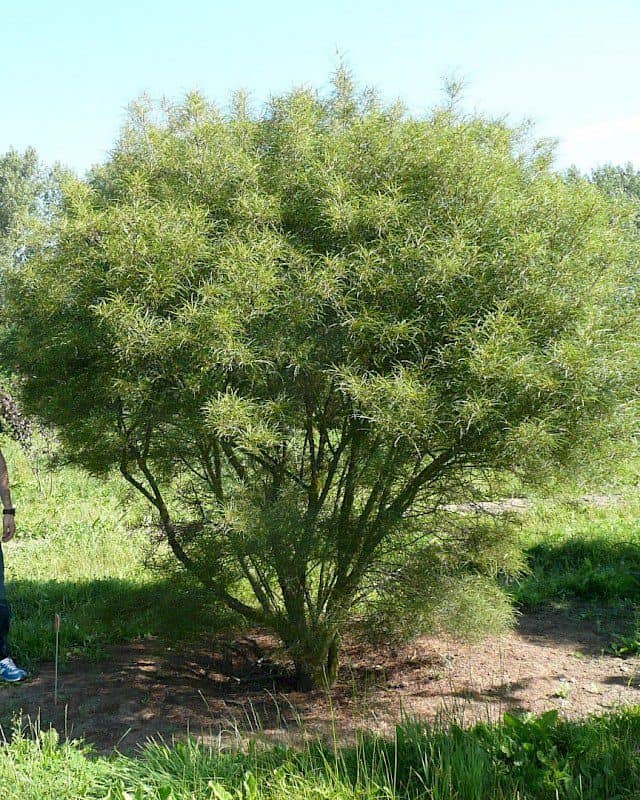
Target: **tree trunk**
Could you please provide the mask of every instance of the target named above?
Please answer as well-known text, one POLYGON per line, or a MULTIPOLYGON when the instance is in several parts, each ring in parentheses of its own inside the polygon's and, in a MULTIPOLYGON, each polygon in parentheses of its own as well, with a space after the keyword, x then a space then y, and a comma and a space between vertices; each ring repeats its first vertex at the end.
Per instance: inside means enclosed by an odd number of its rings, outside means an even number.
POLYGON ((340 638, 337 633, 329 637, 319 640, 316 646, 301 649, 299 643, 289 648, 293 653, 295 669, 296 684, 298 689, 305 692, 320 688, 330 688, 335 682, 338 674, 339 662, 340 638))
POLYGON ((330 687, 334 684, 338 676, 339 664, 340 640, 339 634, 335 634, 331 641, 328 649, 325 669, 327 685, 330 687))

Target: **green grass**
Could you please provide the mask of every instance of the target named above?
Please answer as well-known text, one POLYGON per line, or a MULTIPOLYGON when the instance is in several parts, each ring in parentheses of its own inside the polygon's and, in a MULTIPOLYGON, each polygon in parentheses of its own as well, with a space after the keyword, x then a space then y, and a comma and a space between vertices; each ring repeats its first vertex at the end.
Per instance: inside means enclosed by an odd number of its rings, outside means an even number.
POLYGON ((527 573, 507 587, 517 606, 525 612, 547 607, 563 610, 575 618, 590 619, 609 639, 608 652, 624 657, 640 653, 640 499, 638 488, 640 466, 636 460, 629 458, 618 465, 619 471, 598 488, 567 484, 563 488, 562 497, 554 499, 536 498, 532 512, 524 518, 522 533, 528 567, 527 573), (578 499, 591 493, 610 495, 617 500, 604 507, 578 499))
POLYGON ((616 505, 602 508, 576 501, 537 501, 534 511, 525 520, 523 534, 529 570, 513 587, 513 597, 522 607, 533 608, 547 602, 580 601, 610 604, 637 604, 640 600, 640 502, 635 496, 635 487, 629 487, 616 505))
POLYGON ((80 655, 95 662, 106 656, 105 648, 109 645, 142 637, 154 636, 182 643, 198 636, 227 628, 235 622, 234 617, 222 608, 213 606, 203 590, 186 582, 179 582, 175 579, 142 581, 106 578, 90 581, 13 581, 9 588, 13 614, 11 636, 12 650, 17 660, 32 670, 39 663, 53 660, 54 640, 53 613, 60 613, 62 621, 60 634, 61 664, 65 663, 70 655, 80 655))
POLYGON ((106 479, 93 478, 79 468, 68 466, 52 469, 46 452, 36 448, 28 455, 5 435, 0 440, 9 466, 14 504, 18 507, 19 534, 21 538, 48 538, 53 535, 82 530, 125 530, 137 527, 146 520, 146 508, 128 488, 118 475, 106 479))
POLYGON ((170 746, 158 741, 148 743, 135 758, 116 754, 108 759, 93 756, 88 748, 80 742, 60 742, 55 731, 15 731, 10 743, 0 750, 0 787, 5 800, 44 800, 64 798, 109 798, 117 800, 284 800, 288 798, 315 800, 490 800, 611 800, 638 797, 640 792, 640 707, 577 723, 560 720, 555 712, 523 719, 507 716, 500 725, 481 724, 467 730, 457 727, 429 726, 408 722, 398 727, 394 738, 362 737, 354 747, 339 749, 315 741, 300 749, 251 744, 242 752, 206 746, 191 740, 170 746))
POLYGON ((70 466, 48 472, 43 464, 26 457, 15 444, 3 442, 3 449, 10 465, 14 501, 18 509, 16 539, 4 546, 7 592, 13 611, 11 640, 14 657, 32 670, 40 663, 54 659, 53 614, 61 614, 61 658, 63 663, 74 653, 98 661, 108 645, 145 636, 160 636, 181 641, 228 626, 233 620, 227 611, 213 605, 202 588, 175 572, 167 575, 145 565, 151 551, 150 536, 141 531, 148 522, 146 509, 117 476, 101 482, 70 466))

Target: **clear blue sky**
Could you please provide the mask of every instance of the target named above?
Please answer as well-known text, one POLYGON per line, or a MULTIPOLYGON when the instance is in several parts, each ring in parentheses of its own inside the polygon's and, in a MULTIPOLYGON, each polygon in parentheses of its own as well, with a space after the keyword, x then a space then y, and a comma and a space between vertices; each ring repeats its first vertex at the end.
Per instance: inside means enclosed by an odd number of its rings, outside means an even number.
POLYGON ((105 157, 121 125, 126 105, 141 92, 175 97, 194 87, 223 103, 234 88, 247 88, 258 102, 301 82, 325 86, 339 50, 363 83, 377 85, 386 98, 401 97, 417 112, 438 100, 443 74, 460 73, 467 80, 467 107, 508 116, 514 121, 532 118, 540 135, 559 137, 558 165, 577 163, 583 170, 607 161, 640 163, 640 0, 539 0, 527 3, 516 0, 324 0, 312 3, 301 0, 112 0, 0 0, 0 151, 34 145, 46 161, 59 161, 80 170, 105 157))

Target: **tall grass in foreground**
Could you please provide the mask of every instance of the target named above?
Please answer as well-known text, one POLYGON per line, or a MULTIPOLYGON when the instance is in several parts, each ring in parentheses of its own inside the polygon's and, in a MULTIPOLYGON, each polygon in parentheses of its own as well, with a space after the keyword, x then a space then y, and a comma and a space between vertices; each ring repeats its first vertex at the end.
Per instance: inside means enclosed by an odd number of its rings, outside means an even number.
POLYGON ((555 712, 521 720, 507 716, 501 725, 481 724, 467 731, 458 727, 428 726, 407 722, 397 728, 394 739, 365 736, 352 748, 334 749, 320 743, 311 743, 301 750, 252 744, 243 752, 202 745, 192 740, 171 745, 150 741, 136 758, 116 755, 109 759, 93 757, 81 742, 59 742, 55 731, 24 733, 17 728, 10 743, 0 750, 0 789, 5 800, 26 800, 104 798, 117 800, 284 800, 288 798, 327 800, 508 800, 610 800, 640 796, 640 707, 579 723, 560 720, 555 712))

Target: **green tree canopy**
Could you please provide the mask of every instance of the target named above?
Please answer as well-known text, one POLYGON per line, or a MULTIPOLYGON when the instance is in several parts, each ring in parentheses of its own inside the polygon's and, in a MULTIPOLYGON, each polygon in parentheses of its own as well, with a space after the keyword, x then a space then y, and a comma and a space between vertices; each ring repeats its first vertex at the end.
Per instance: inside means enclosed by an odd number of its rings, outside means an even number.
POLYGON ((262 113, 251 113, 242 95, 225 114, 196 93, 176 105, 136 104, 108 162, 84 181, 66 180, 62 213, 38 253, 9 275, 9 330, 3 351, 22 377, 24 408, 58 429, 68 456, 96 472, 116 466, 156 509, 165 535, 178 560, 220 599, 251 621, 275 630, 289 650, 303 686, 335 675, 340 633, 357 608, 406 620, 418 631, 424 610, 444 609, 450 586, 491 589, 491 576, 514 567, 513 549, 500 521, 471 513, 467 504, 495 497, 495 478, 515 469, 525 481, 578 458, 607 430, 637 383, 637 266, 632 209, 585 182, 567 183, 550 170, 549 157, 503 123, 461 113, 448 105, 420 119, 354 91, 347 74, 339 73, 329 98, 306 88, 274 99, 262 113))
MULTIPOLYGON (((59 170, 47 170, 41 165, 33 148, 28 148, 22 153, 12 149, 0 156, 0 327, 6 322, 3 304, 3 279, 6 268, 27 258, 27 241, 33 239, 45 220, 50 216, 49 211, 56 198, 56 180, 59 170)), ((4 368, 0 363, 0 417, 4 418, 10 433, 25 445, 30 437, 30 422, 21 415, 6 387, 9 381, 4 368)))
POLYGON ((33 148, 28 148, 22 153, 12 149, 0 157, 0 270, 11 263, 13 259, 22 255, 26 238, 40 220, 48 216, 47 211, 55 196, 57 170, 47 170, 41 165, 33 148))
POLYGON ((596 169, 589 175, 589 179, 610 195, 625 195, 640 200, 640 171, 635 168, 630 162, 623 166, 610 164, 602 166, 596 169))

